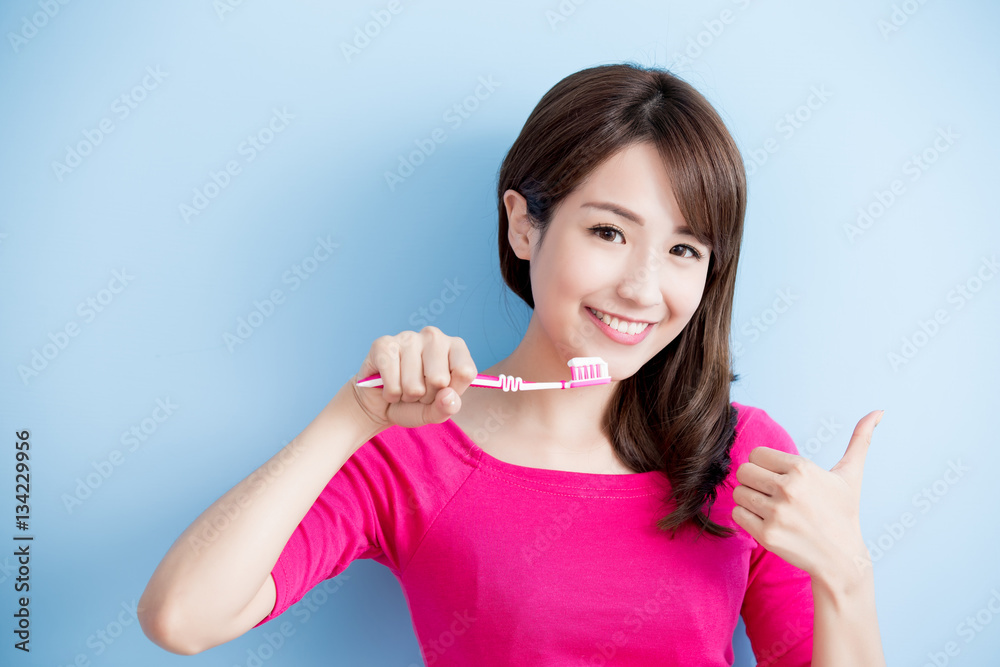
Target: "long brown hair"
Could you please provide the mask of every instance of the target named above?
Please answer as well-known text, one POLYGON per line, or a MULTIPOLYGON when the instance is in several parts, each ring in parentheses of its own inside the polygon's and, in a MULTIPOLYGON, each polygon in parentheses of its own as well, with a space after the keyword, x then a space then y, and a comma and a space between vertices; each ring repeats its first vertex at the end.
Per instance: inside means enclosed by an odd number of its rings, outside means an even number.
POLYGON ((710 508, 731 467, 730 449, 735 438, 736 410, 730 403, 730 384, 739 377, 732 372, 729 342, 733 299, 746 203, 746 177, 740 152, 715 109, 693 86, 666 70, 627 63, 591 67, 567 76, 543 95, 503 160, 497 183, 499 219, 498 243, 501 273, 509 288, 534 309, 528 261, 517 258, 508 240, 508 220, 502 195, 510 188, 525 196, 530 223, 540 230, 540 244, 558 204, 605 159, 636 142, 653 142, 662 157, 681 213, 697 238, 712 248, 703 297, 691 320, 674 340, 630 377, 619 382, 602 421, 620 460, 635 472, 661 471, 667 475, 676 507, 657 522, 658 528, 674 535, 686 524, 725 538, 737 532, 708 518, 710 508))

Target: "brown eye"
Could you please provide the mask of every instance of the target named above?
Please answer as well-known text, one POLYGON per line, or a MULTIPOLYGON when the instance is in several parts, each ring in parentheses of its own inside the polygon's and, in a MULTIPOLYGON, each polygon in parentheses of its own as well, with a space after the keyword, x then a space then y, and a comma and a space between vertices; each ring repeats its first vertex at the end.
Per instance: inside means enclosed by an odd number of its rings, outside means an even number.
POLYGON ((681 248, 689 250, 693 253, 689 256, 698 260, 702 259, 702 254, 698 250, 691 246, 686 244, 682 244, 674 247, 677 248, 681 248))
POLYGON ((603 225, 590 228, 590 231, 597 235, 600 238, 611 241, 615 238, 615 234, 621 235, 624 243, 624 238, 622 230, 614 226, 603 225), (611 232, 611 236, 601 236, 604 234, 611 232))

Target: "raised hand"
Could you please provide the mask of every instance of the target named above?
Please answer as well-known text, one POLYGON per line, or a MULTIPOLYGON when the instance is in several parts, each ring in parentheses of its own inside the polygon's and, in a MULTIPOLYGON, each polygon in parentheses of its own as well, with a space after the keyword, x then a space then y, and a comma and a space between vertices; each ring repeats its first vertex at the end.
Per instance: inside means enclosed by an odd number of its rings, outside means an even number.
POLYGON ((732 512, 733 520, 762 545, 789 563, 816 577, 840 576, 853 568, 870 567, 870 558, 862 536, 860 524, 860 497, 864 464, 874 428, 882 418, 882 411, 876 409, 861 419, 855 428, 844 455, 834 467, 827 471, 804 457, 768 447, 756 447, 749 454, 748 461, 739 466, 736 476, 740 484, 732 492, 736 505, 732 512))

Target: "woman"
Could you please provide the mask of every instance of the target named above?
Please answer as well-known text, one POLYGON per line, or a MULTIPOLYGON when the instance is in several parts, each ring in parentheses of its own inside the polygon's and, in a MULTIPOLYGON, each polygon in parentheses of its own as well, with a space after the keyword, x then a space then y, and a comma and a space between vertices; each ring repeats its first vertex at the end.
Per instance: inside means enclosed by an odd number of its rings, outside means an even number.
POLYGON ((278 616, 320 582, 341 573, 355 558, 371 558, 389 567, 402 583, 426 664, 730 665, 732 635, 741 613, 759 665, 884 665, 875 612, 872 572, 858 517, 862 465, 879 410, 861 419, 842 462, 829 473, 800 457, 789 435, 761 409, 731 402, 730 320, 746 198, 745 176, 739 151, 716 112, 693 87, 665 71, 622 64, 589 68, 563 79, 542 98, 503 161, 498 184, 500 266, 506 284, 533 309, 525 336, 513 353, 483 373, 543 381, 567 379, 566 361, 574 357, 603 357, 612 382, 564 391, 506 392, 469 386, 478 371, 463 340, 431 327, 376 339, 360 370, 296 439, 204 512, 179 538, 154 573, 138 607, 146 635, 168 650, 192 654, 220 644, 278 616), (380 373, 383 388, 359 388, 358 379, 380 373))

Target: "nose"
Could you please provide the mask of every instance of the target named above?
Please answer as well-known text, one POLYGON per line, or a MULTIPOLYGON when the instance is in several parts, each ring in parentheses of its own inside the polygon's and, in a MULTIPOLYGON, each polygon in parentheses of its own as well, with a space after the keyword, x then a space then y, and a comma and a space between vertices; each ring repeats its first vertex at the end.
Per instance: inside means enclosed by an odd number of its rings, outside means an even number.
POLYGON ((648 261, 637 266, 630 267, 619 283, 618 292, 621 297, 635 302, 638 307, 654 308, 661 300, 660 289, 660 278, 659 263, 648 261))

